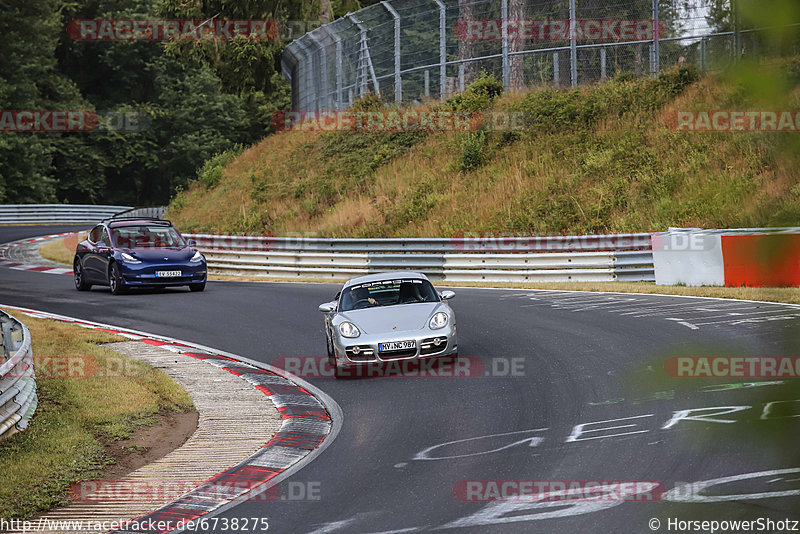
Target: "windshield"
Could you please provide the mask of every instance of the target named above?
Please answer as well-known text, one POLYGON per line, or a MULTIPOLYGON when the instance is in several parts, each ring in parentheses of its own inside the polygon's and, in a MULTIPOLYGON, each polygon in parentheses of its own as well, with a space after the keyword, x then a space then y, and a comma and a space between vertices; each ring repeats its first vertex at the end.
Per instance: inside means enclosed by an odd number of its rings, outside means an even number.
POLYGON ((370 282, 351 286, 343 291, 340 302, 340 311, 347 311, 378 306, 388 306, 400 304, 409 304, 425 302, 438 302, 438 295, 429 281, 418 279, 396 279, 392 280, 370 282))
POLYGON ((127 226, 114 228, 111 230, 113 239, 117 248, 145 248, 168 247, 183 247, 187 245, 175 228, 169 226, 149 225, 141 226, 127 226))

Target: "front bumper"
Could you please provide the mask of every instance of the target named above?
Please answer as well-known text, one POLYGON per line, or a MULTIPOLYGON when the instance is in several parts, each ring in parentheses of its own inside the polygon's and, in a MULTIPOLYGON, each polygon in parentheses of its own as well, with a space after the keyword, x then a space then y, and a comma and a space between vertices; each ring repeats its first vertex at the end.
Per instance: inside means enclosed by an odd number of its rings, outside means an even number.
POLYGON ((422 330, 402 332, 385 335, 362 335, 357 338, 344 338, 338 332, 334 339, 334 350, 338 366, 346 367, 357 366, 363 364, 422 359, 433 357, 449 356, 457 353, 458 349, 457 342, 456 327, 449 325, 444 328, 437 330, 426 328, 422 330), (415 348, 396 351, 379 351, 380 344, 395 341, 414 341, 415 348))
POLYGON ((193 283, 201 283, 206 281, 207 269, 205 261, 194 264, 185 263, 181 264, 169 263, 158 264, 150 263, 133 264, 121 262, 118 265, 126 286, 134 287, 139 286, 178 286, 193 283), (181 277, 156 277, 156 271, 181 271, 181 277))

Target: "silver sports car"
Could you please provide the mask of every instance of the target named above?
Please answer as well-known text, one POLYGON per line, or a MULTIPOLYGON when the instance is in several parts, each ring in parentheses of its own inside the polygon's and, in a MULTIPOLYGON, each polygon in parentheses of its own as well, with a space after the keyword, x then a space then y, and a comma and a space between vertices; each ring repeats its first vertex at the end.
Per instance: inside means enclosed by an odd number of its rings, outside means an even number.
POLYGON ((407 271, 398 271, 366 275, 348 280, 333 301, 318 306, 325 315, 325 327, 328 356, 335 369, 337 378, 348 374, 345 369, 374 363, 457 355, 456 319, 453 311, 446 301, 456 295, 451 290, 438 293, 424 274, 407 271))

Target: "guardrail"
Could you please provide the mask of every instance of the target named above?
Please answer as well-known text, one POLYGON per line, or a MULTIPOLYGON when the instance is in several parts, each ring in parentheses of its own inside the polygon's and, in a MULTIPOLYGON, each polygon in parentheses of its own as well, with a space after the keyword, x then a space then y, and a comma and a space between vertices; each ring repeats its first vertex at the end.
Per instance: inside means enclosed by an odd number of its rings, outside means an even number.
POLYGON ((654 281, 654 272, 650 233, 596 236, 517 237, 491 236, 460 237, 449 239, 430 238, 350 239, 243 236, 224 236, 204 234, 185 234, 186 238, 193 239, 206 256, 210 272, 218 275, 290 278, 319 278, 337 280, 377 272, 409 269, 422 272, 432 279, 457 282, 567 282, 654 281))
POLYGON ((30 333, 25 325, 6 313, 0 310, 0 323, 2 334, 2 354, 0 354, 0 441, 26 428, 38 404, 30 333))
POLYGON ((113 214, 116 216, 135 217, 162 218, 165 213, 165 207, 146 207, 144 208, 134 208, 113 214))
POLYGON ((0 224, 43 224, 94 223, 124 211, 134 209, 129 206, 103 205, 44 204, 7 204, 0 206, 0 224))

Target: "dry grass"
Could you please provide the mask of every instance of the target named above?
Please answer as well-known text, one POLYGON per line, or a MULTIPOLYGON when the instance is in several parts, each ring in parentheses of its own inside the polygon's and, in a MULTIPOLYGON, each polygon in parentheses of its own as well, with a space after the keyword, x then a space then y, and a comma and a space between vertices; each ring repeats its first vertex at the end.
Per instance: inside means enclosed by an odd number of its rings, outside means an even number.
POLYGON ((69 235, 64 238, 48 241, 39 248, 39 252, 41 256, 48 260, 68 266, 72 266, 77 244, 86 238, 89 232, 77 232, 69 235))
MULTIPOLYGON (((447 237, 461 232, 512 231, 531 233, 554 232, 576 234, 666 230, 668 226, 699 227, 741 227, 791 225, 800 217, 800 180, 796 141, 780 134, 703 134, 673 131, 668 124, 673 111, 689 109, 733 109, 747 106, 747 95, 735 84, 708 77, 694 84, 658 109, 650 109, 646 81, 581 89, 578 98, 603 103, 603 98, 629 97, 634 102, 627 110, 614 109, 592 125, 526 131, 515 137, 494 132, 487 143, 485 163, 470 171, 459 171, 460 148, 454 133, 426 134, 407 149, 398 149, 394 139, 352 138, 347 135, 289 132, 272 135, 242 154, 224 169, 222 182, 209 190, 196 183, 170 205, 170 216, 181 230, 345 237, 447 237)), ((533 93, 505 95, 495 103, 495 110, 522 106, 533 93)), ((785 110, 800 105, 800 90, 788 95, 785 110)))
POLYGON ((112 461, 104 452, 102 441, 125 439, 138 427, 154 423, 158 414, 167 411, 188 411, 194 408, 190 396, 165 374, 139 361, 98 346, 99 343, 119 341, 117 336, 55 321, 18 316, 31 330, 35 363, 39 404, 31 425, 26 431, 0 442, 0 518, 25 518, 64 502, 69 483, 98 477, 103 467, 112 461), (71 362, 74 372, 53 373, 54 361, 71 362))

